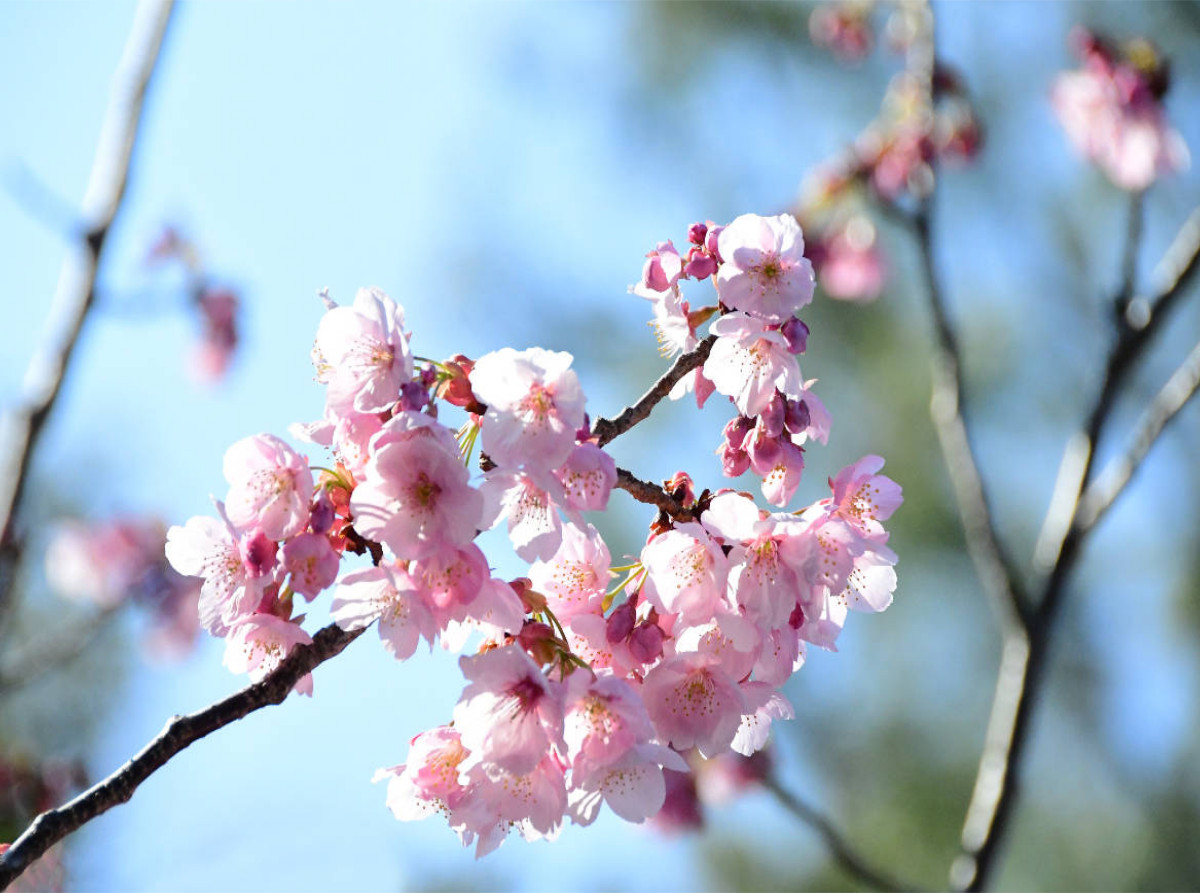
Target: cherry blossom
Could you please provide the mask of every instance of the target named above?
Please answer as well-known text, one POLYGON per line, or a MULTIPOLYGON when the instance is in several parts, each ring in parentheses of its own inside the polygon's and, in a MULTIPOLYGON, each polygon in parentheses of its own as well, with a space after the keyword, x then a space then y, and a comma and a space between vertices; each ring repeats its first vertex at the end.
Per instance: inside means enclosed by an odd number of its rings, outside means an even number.
POLYGON ((281 540, 301 532, 307 524, 309 503, 313 490, 313 479, 306 460, 280 439, 271 434, 259 434, 237 442, 227 450, 224 460, 224 475, 230 486, 225 505, 230 521, 239 529, 260 528, 270 539, 281 540))
POLYGON ((404 326, 404 311, 379 288, 362 288, 357 291, 352 307, 333 307, 323 317, 317 332, 314 354, 320 380, 327 384, 327 405, 337 411, 377 412, 388 409, 399 398, 402 385, 413 377, 413 362, 404 326))
POLYGON ((769 322, 782 323, 812 300, 814 285, 812 264, 804 255, 804 242, 800 227, 793 216, 787 214, 765 218, 750 213, 737 218, 720 232, 719 249, 723 261, 715 278, 718 294, 724 306, 751 314, 769 322))
POLYGON ((482 431, 483 449, 500 466, 519 467, 527 463, 535 467, 554 468, 566 461, 574 445, 576 432, 584 423, 585 398, 574 371, 569 368, 573 358, 569 353, 533 348, 520 352, 506 348, 480 357, 470 374, 472 390, 488 407, 482 431))

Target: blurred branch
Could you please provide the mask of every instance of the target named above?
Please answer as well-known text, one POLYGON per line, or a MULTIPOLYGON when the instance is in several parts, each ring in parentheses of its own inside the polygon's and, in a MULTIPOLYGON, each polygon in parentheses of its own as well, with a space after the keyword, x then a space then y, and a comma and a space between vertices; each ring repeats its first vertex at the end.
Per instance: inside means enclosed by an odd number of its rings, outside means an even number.
POLYGON ((1087 489, 1082 497, 1076 524, 1082 535, 1090 531, 1119 497, 1167 425, 1200 388, 1200 341, 1158 393, 1139 421, 1131 446, 1125 454, 1108 465, 1103 472, 1087 489))
POLYGON ((199 712, 170 719, 160 734, 115 773, 61 807, 42 813, 0 858, 0 890, 4 889, 51 846, 95 817, 130 799, 142 782, 190 744, 264 707, 282 703, 299 680, 325 661, 337 655, 366 630, 347 632, 332 624, 317 632, 311 645, 298 645, 263 679, 199 712))
POLYGON ((762 782, 775 796, 784 807, 801 821, 813 828, 837 863, 846 873, 870 888, 887 891, 903 891, 924 889, 919 886, 903 883, 870 866, 855 851, 829 819, 812 806, 785 788, 770 774, 762 782))
POLYGON ((624 410, 613 420, 598 418, 591 429, 602 447, 650 416, 655 405, 665 398, 678 381, 705 362, 717 337, 710 334, 691 351, 680 356, 666 373, 634 404, 624 410))
POLYGON ((960 347, 943 298, 933 253, 931 202, 927 199, 916 212, 914 222, 931 311, 937 334, 933 355, 933 379, 930 409, 956 498, 968 552, 1005 635, 1023 635, 1030 622, 1027 598, 1019 583, 1020 577, 1000 541, 994 525, 992 510, 975 457, 966 423, 960 347))
MULTIPOLYGON (((1049 509, 1034 553, 1034 565, 1046 574, 1026 643, 1006 641, 987 737, 963 831, 962 850, 951 869, 951 884, 954 889, 979 890, 988 887, 1018 799, 1023 758, 1029 741, 1033 712, 1044 683, 1054 628, 1066 597, 1067 583, 1081 553, 1087 534, 1120 493, 1167 423, 1194 392, 1200 372, 1200 346, 1196 347, 1147 410, 1130 453, 1114 467, 1113 478, 1092 484, 1097 441, 1110 420, 1114 402, 1133 367, 1194 276, 1200 256, 1200 211, 1198 207, 1188 218, 1155 270, 1156 291, 1147 297, 1117 296, 1116 336, 1108 356, 1104 378, 1083 428, 1068 441, 1049 509)), ((1131 225, 1126 238, 1140 239, 1140 225, 1131 225)), ((1132 290, 1134 281, 1124 269, 1124 288, 1132 290)), ((1126 246, 1126 259, 1137 252, 1126 246)))
POLYGON ((82 203, 81 232, 63 265, 51 311, 49 331, 37 348, 25 375, 23 399, 5 421, 5 441, 0 451, 0 622, 10 600, 22 549, 19 517, 31 461, 45 424, 59 394, 84 323, 95 296, 96 279, 106 239, 122 205, 142 115, 143 101, 157 63, 174 0, 146 0, 139 5, 128 41, 114 78, 93 167, 82 203))
POLYGON ((50 641, 26 642, 21 654, 0 667, 0 699, 35 681, 52 671, 69 663, 81 655, 96 637, 116 615, 119 609, 118 605, 99 611, 72 630, 57 633, 50 641))

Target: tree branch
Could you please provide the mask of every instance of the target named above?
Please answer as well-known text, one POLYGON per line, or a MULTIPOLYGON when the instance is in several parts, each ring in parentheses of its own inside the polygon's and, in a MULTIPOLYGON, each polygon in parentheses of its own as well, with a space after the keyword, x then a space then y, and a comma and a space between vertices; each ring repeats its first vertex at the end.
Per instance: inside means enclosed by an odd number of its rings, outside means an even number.
POLYGON ((695 516, 661 487, 651 484, 636 477, 625 469, 618 467, 616 486, 626 491, 638 501, 657 507, 674 520, 683 522, 695 520, 695 516))
POLYGON ((84 323, 95 296, 96 279, 106 239, 122 205, 142 115, 143 101, 157 63, 174 0, 146 0, 140 5, 118 69, 115 74, 89 182, 82 203, 82 233, 63 264, 53 304, 49 329, 26 371, 23 399, 5 421, 5 442, 0 453, 0 615, 2 619, 13 588, 22 549, 19 517, 31 460, 47 420, 59 394, 84 323))
POLYGON ((769 775, 761 781, 767 789, 771 791, 782 805, 800 820, 814 829, 838 865, 849 875, 869 888, 897 893, 903 891, 924 889, 919 886, 903 883, 871 866, 859 855, 827 817, 793 793, 782 787, 773 776, 769 775))
POLYGON ((699 367, 706 361, 716 339, 715 335, 709 335, 695 349, 678 357, 676 361, 636 403, 622 411, 614 420, 600 418, 592 425, 592 431, 602 447, 649 417, 654 406, 667 396, 676 383, 688 373, 699 367))
MULTIPOLYGON (((951 887, 960 890, 983 890, 990 882, 1019 794, 1023 758, 1028 745, 1034 709, 1045 680, 1053 631, 1066 596, 1067 583, 1081 554, 1083 543, 1102 513, 1124 489, 1123 483, 1111 491, 1111 501, 1102 504, 1100 494, 1110 491, 1091 488, 1097 443, 1110 419, 1114 401, 1137 360, 1159 330, 1195 274, 1200 253, 1200 207, 1191 214, 1154 271, 1158 290, 1149 297, 1133 298, 1117 318, 1117 334, 1107 360, 1105 375, 1083 429, 1070 438, 1034 557, 1035 566, 1046 571, 1041 598, 1030 625, 1027 645, 1007 640, 989 724, 988 743, 981 759, 963 833, 962 850, 951 869, 951 887), (1097 494, 1090 521, 1083 515, 1084 494, 1097 494)), ((1196 388, 1188 381, 1200 374, 1200 357, 1194 349, 1144 417, 1133 449, 1143 451, 1130 466, 1130 476, 1163 428, 1196 388)), ((1130 227, 1129 236, 1135 239, 1141 227, 1130 227)))
POLYGON ((142 782, 190 744, 264 707, 282 703, 299 680, 322 663, 338 654, 366 630, 347 632, 333 624, 315 634, 312 644, 295 646, 277 668, 260 681, 196 713, 172 718, 157 737, 112 775, 61 807, 42 813, 0 858, 0 890, 4 889, 51 846, 102 813, 129 800, 142 782))
POLYGON ((1197 342, 1185 360, 1164 385, 1140 419, 1131 445, 1125 454, 1108 465, 1103 472, 1087 489, 1082 498, 1076 521, 1081 537, 1094 527, 1122 493, 1167 425, 1195 394, 1200 384, 1200 342, 1197 342))

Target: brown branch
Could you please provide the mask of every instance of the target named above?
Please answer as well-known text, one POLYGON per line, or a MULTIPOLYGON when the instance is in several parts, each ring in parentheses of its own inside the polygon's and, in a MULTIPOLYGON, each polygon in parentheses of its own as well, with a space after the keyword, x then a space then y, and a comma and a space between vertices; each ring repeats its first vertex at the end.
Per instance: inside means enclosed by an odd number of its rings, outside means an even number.
POLYGON ((850 876, 872 889, 887 891, 897 891, 920 890, 924 887, 901 882, 869 865, 853 848, 828 818, 812 806, 785 788, 772 776, 768 775, 762 782, 788 811, 815 830, 838 865, 850 876))
POLYGON ((64 805, 41 814, 0 858, 0 890, 4 889, 50 847, 92 819, 131 798, 141 783, 192 743, 264 707, 282 703, 299 680, 323 662, 337 655, 366 630, 347 632, 331 624, 314 635, 312 644, 295 646, 277 668, 260 681, 196 713, 173 717, 158 736, 116 772, 64 805))
POLYGON ((662 487, 651 484, 636 477, 630 472, 618 466, 616 487, 623 489, 640 502, 655 506, 674 520, 683 522, 695 520, 695 515, 673 497, 662 487))
POLYGON ((599 446, 603 446, 648 418, 655 405, 665 398, 678 381, 705 362, 717 337, 710 334, 691 351, 680 356, 670 368, 636 403, 624 410, 613 420, 600 418, 592 425, 592 432, 598 439, 599 446))
POLYGON ((82 233, 63 264, 51 312, 51 323, 26 372, 23 398, 5 422, 6 440, 0 460, 0 620, 10 600, 22 549, 19 521, 30 464, 47 419, 57 400, 88 312, 95 298, 96 279, 107 237, 122 205, 142 115, 144 98, 155 69, 174 0, 148 0, 139 6, 125 50, 114 78, 93 167, 82 203, 82 233))

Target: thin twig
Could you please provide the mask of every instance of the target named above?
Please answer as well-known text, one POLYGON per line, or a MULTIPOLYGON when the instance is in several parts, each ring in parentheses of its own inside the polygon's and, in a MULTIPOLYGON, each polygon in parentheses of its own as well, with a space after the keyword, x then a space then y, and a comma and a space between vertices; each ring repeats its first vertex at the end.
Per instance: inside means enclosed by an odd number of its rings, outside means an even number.
POLYGON ((0 858, 0 890, 4 889, 50 847, 92 819, 131 798, 139 785, 190 744, 264 707, 282 703, 300 680, 317 666, 340 653, 366 629, 347 632, 333 624, 315 634, 312 644, 295 646, 277 668, 260 681, 198 712, 170 719, 161 733, 127 763, 107 778, 59 808, 42 813, 0 858))
POLYGON ((772 792, 782 805, 799 819, 813 828, 818 834, 838 865, 849 875, 869 888, 886 891, 905 891, 924 889, 920 886, 907 884, 885 874, 878 869, 871 866, 859 855, 827 817, 793 793, 782 787, 773 776, 768 775, 762 782, 767 789, 772 792))
POLYGON ((614 420, 600 418, 592 425, 592 432, 598 439, 599 445, 603 446, 650 416, 655 405, 665 398, 678 381, 705 362, 717 337, 710 334, 691 351, 680 356, 670 368, 637 402, 624 410, 614 420))
POLYGON ((95 296, 96 279, 106 239, 121 207, 139 129, 145 95, 155 69, 174 0, 146 0, 138 8, 133 27, 114 78, 93 167, 82 204, 83 231, 63 264, 51 312, 51 323, 26 372, 23 399, 6 420, 4 444, 0 461, 0 620, 8 606, 22 549, 19 520, 30 464, 47 419, 60 392, 81 331, 95 296))
POLYGON ((945 306, 933 256, 931 209, 924 203, 914 219, 930 307, 938 333, 933 354, 931 413, 955 495, 967 549, 1002 630, 1006 635, 1023 633, 1029 621, 1029 607, 1015 564, 1008 556, 995 529, 992 510, 975 457, 967 426, 960 349, 945 306))
POLYGON ((1082 535, 1091 530, 1120 496, 1167 425, 1195 394, 1200 384, 1200 343, 1199 341, 1156 396, 1139 421, 1131 445, 1125 454, 1110 463, 1088 488, 1082 497, 1076 525, 1082 535))

